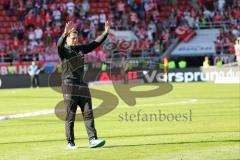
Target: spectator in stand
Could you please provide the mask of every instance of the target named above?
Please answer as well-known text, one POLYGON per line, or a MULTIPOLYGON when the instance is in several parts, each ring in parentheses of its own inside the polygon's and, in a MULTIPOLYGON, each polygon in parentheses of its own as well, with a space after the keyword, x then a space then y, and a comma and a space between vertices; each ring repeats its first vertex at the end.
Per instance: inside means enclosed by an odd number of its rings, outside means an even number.
POLYGON ((86 39, 89 37, 90 33, 90 29, 89 29, 87 24, 84 24, 83 29, 82 27, 81 33, 83 38, 86 39))
POLYGON ((169 37, 170 39, 170 35, 169 30, 165 30, 162 34, 162 40, 163 48, 166 49, 169 44, 170 40, 169 37))
POLYGON ((53 27, 52 32, 52 38, 54 42, 57 42, 58 36, 59 35, 61 31, 60 26, 59 26, 55 24, 53 27))
POLYGON ((53 19, 54 22, 59 23, 61 19, 61 13, 59 9, 57 8, 55 8, 52 13, 53 19))
POLYGON ((82 4, 82 9, 85 14, 87 14, 89 12, 90 8, 88 1, 89 0, 84 0, 82 4))
MULTIPOLYGON (((121 29, 126 30, 130 30, 129 26, 128 22, 129 23, 128 19, 128 15, 127 14, 123 14, 122 19, 121 18, 123 28, 121 29)), ((138 20, 136 16, 135 19, 136 17, 135 22, 138 23, 138 20)))
POLYGON ((36 40, 35 32, 34 32, 33 28, 30 28, 28 35, 29 44, 30 50, 29 54, 32 54, 34 52, 32 51, 35 47, 35 46, 39 45, 38 44, 36 40))
POLYGON ((152 21, 150 21, 149 25, 148 23, 148 28, 151 29, 152 29, 153 33, 153 37, 154 39, 157 31, 157 27, 156 23, 155 23, 152 21))
POLYGON ((169 25, 171 33, 172 32, 174 32, 177 26, 177 17, 175 16, 170 16, 169 21, 169 25))
POLYGON ((17 15, 19 20, 22 21, 24 20, 24 16, 26 8, 25 8, 23 0, 19 0, 19 3, 17 5, 17 15))
POLYGON ((34 0, 34 5, 33 3, 34 9, 33 7, 34 10, 34 12, 35 18, 39 13, 40 6, 38 0, 34 0))
POLYGON ((10 48, 10 54, 12 61, 14 61, 19 58, 19 54, 20 56, 19 50, 15 48, 12 46, 10 48))
POLYGON ((10 0, 9 10, 8 8, 7 12, 9 16, 14 16, 16 14, 17 8, 16 4, 17 2, 13 0, 10 0))
POLYGON ((224 13, 225 0, 218 0, 218 10, 221 14, 222 16, 224 13))
POLYGON ((142 57, 149 57, 149 51, 147 49, 143 49, 141 53, 142 57))
POLYGON ((87 19, 90 20, 85 22, 83 26, 88 27, 86 26, 89 21, 91 21, 92 21, 97 28, 98 28, 99 22, 99 16, 96 14, 95 14, 91 16, 87 19))
POLYGON ((153 4, 151 0, 146 0, 145 4, 144 2, 145 16, 145 21, 148 23, 150 21, 151 13, 153 8, 153 4))
POLYGON ((33 29, 33 28, 32 26, 28 32, 28 39, 29 41, 33 41, 36 40, 35 33, 33 29))
POLYGON ((18 36, 18 29, 16 23, 13 23, 11 27, 11 32, 13 36, 14 37, 18 36))
POLYGON ((20 43, 18 37, 14 37, 14 39, 12 43, 12 46, 13 48, 18 50, 20 47, 20 43))
POLYGON ((115 0, 110 0, 109 5, 110 3, 110 8, 111 12, 115 15, 113 16, 117 16, 115 14, 117 6, 115 0))
POLYGON ((229 54, 230 53, 229 49, 230 45, 230 39, 229 41, 228 37, 224 37, 223 42, 223 54, 229 54))
POLYGON ((40 28, 44 27, 44 19, 41 19, 43 18, 39 15, 38 14, 35 20, 35 27, 40 27, 40 28))
POLYGON ((106 15, 102 9, 101 12, 99 16, 99 31, 103 31, 105 27, 106 17, 106 15))
MULTIPOLYGON (((33 0, 26 0, 25 2, 26 12, 30 12, 29 11, 32 10, 33 6, 33 0)), ((32 12, 33 11, 31 11, 31 12, 32 12)))
POLYGON ((47 25, 50 25, 50 21, 51 23, 52 21, 51 13, 48 11, 47 11, 44 18, 45 22, 43 22, 47 25))
POLYGON ((21 54, 24 55, 26 55, 29 51, 30 50, 29 47, 28 42, 29 41, 25 40, 23 42, 22 50, 21 54))
POLYGON ((212 22, 212 20, 214 15, 215 14, 206 8, 208 7, 205 7, 203 13, 203 15, 205 19, 208 23, 212 22))
POLYGON ((161 55, 161 51, 160 40, 158 40, 154 42, 154 49, 153 47, 154 51, 154 55, 158 57, 162 56, 161 55))
POLYGON ((66 6, 67 12, 69 17, 73 17, 75 10, 75 3, 74 5, 73 0, 68 0, 67 4, 66 2, 66 6))
POLYGON ((137 15, 138 14, 133 11, 131 11, 129 15, 130 15, 130 24, 133 28, 139 21, 139 20, 137 15))
POLYGON ((52 36, 53 32, 50 26, 47 26, 45 30, 43 35, 44 39, 44 43, 47 44, 51 44, 52 42, 52 36))
POLYGON ((124 4, 122 0, 120 0, 117 5, 118 17, 118 19, 121 19, 123 14, 125 13, 125 2, 124 4))
POLYGON ((145 19, 145 15, 144 4, 140 1, 142 0, 135 0, 134 3, 135 8, 134 6, 133 9, 134 10, 137 12, 138 16, 141 20, 142 21, 146 20, 145 19))
POLYGON ((194 26, 195 22, 194 17, 193 18, 191 14, 187 9, 184 13, 184 19, 187 23, 190 28, 194 28, 194 26))
POLYGON ((13 37, 18 37, 19 39, 23 39, 23 37, 25 29, 22 23, 23 22, 18 22, 20 23, 13 23, 11 27, 11 30, 13 37))
POLYGON ((90 39, 94 39, 95 38, 97 33, 96 26, 95 26, 93 21, 91 21, 90 24, 90 30, 89 37, 90 39))
POLYGON ((28 13, 25 17, 24 24, 25 22, 25 25, 27 28, 28 29, 34 26, 34 19, 35 19, 34 15, 32 11, 28 12, 28 13))
POLYGON ((43 30, 39 27, 38 27, 34 30, 35 36, 35 38, 38 43, 40 43, 40 42, 42 39, 43 34, 43 30))
POLYGON ((216 12, 214 17, 214 21, 215 25, 218 25, 216 26, 220 25, 223 19, 220 13, 218 12, 216 12))
POLYGON ((18 25, 18 37, 19 39, 23 39, 24 38, 25 28, 25 27, 22 22, 19 22, 18 25))
POLYGON ((220 54, 223 53, 223 49, 222 44, 223 43, 221 38, 222 37, 218 36, 216 41, 214 42, 215 44, 216 54, 220 54))

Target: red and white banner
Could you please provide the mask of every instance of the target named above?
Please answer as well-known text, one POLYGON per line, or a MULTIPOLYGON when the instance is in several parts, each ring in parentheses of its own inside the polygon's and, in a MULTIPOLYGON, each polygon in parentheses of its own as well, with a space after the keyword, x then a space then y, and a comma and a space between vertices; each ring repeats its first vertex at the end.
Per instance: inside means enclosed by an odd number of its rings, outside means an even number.
POLYGON ((115 50, 125 52, 131 50, 140 50, 149 48, 149 43, 147 39, 143 40, 138 39, 134 33, 130 31, 111 31, 109 35, 109 40, 106 44, 104 48, 108 50, 115 50))
POLYGON ((185 42, 189 42, 196 34, 196 32, 188 26, 186 25, 182 25, 184 26, 180 26, 176 28, 175 33, 178 37, 179 36, 180 39, 185 42))

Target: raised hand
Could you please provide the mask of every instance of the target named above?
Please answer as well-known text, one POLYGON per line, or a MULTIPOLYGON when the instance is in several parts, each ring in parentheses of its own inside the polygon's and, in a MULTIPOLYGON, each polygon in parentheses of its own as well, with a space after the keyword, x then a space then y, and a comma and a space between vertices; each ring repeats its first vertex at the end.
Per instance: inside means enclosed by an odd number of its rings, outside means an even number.
POLYGON ((64 34, 68 34, 67 35, 72 31, 74 30, 74 25, 72 21, 70 21, 66 23, 64 31, 64 34))
POLYGON ((105 22, 105 32, 109 33, 110 28, 110 24, 108 20, 105 22))

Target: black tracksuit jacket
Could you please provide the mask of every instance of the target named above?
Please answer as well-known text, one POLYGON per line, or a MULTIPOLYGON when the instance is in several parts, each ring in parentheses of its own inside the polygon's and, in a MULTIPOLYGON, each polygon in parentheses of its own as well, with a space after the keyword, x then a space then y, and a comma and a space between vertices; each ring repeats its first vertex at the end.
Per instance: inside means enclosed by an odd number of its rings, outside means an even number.
POLYGON ((65 42, 66 42, 67 35, 66 34, 62 34, 57 43, 57 45, 58 53, 61 59, 62 63, 62 80, 71 80, 81 82, 83 82, 84 66, 84 54, 86 54, 90 52, 99 46, 104 42, 108 35, 108 33, 107 32, 103 32, 96 40, 87 44, 83 44, 74 46, 67 46, 65 42))

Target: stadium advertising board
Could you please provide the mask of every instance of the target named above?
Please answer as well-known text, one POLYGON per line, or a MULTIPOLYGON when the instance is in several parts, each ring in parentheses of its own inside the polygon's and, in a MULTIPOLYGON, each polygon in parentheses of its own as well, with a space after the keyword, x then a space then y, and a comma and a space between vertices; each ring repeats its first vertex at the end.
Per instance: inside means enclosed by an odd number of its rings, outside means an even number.
MULTIPOLYGON (((180 69, 171 70, 166 74, 159 70, 131 71, 127 73, 128 80, 141 80, 145 82, 146 83, 150 83, 167 82, 165 81, 172 82, 187 82, 185 83, 192 82, 202 82, 213 81, 213 82, 220 79, 227 79, 231 81, 236 79, 240 79, 240 72, 239 67, 231 67, 224 69, 217 68, 215 67, 214 67, 206 69, 202 68, 190 68, 182 70, 180 69)), ((111 77, 110 74, 106 72, 102 72, 99 77, 98 79, 99 81, 120 80, 121 76, 116 72, 111 73, 111 77)))
POLYGON ((156 71, 158 70, 147 71, 143 71, 144 79, 145 83, 160 82, 166 81, 171 82, 200 82, 215 81, 221 79, 230 79, 228 80, 235 79, 240 79, 240 73, 239 69, 235 68, 230 68, 225 70, 213 69, 205 70, 199 69, 201 68, 196 69, 192 68, 194 69, 187 69, 182 71, 180 70, 170 71, 170 72, 166 74, 161 72, 156 71))
MULTIPOLYGON (((14 74, 27 74, 28 68, 30 65, 31 64, 15 64, 13 65, 14 71, 13 70, 14 74)), ((0 64, 0 75, 5 75, 9 74, 8 72, 8 68, 9 64, 0 64)))
POLYGON ((199 30, 195 32, 197 32, 197 36, 196 36, 190 41, 188 43, 182 42, 174 49, 172 53, 173 55, 184 56, 189 55, 187 56, 194 55, 192 56, 201 55, 212 55, 216 53, 214 41, 215 41, 219 33, 219 30, 217 29, 213 29, 209 30, 207 29, 205 30, 199 30))
MULTIPOLYGON (((197 68, 179 69, 171 70, 166 74, 159 70, 151 70, 129 71, 126 75, 129 82, 137 80, 137 82, 152 83, 159 83, 168 81, 169 82, 183 82, 187 83, 192 82, 206 82, 211 81, 213 82, 221 80, 227 80, 223 83, 239 83, 240 75, 240 70, 238 66, 236 67, 232 67, 222 68, 212 67, 204 69, 205 68, 197 68)), ((123 78, 119 71, 120 70, 106 71, 102 72, 98 70, 90 70, 86 72, 84 79, 89 82, 95 82, 104 83, 108 81, 119 81, 123 80, 123 78)), ((1 88, 21 88, 30 87, 30 77, 25 75, 20 75, 14 74, 16 75, 1 75, 0 80, 1 88)), ((50 74, 40 74, 40 86, 45 86, 45 87, 49 85, 48 79, 50 74)), ((59 73, 56 74, 59 74, 59 80, 61 76, 59 73)))

